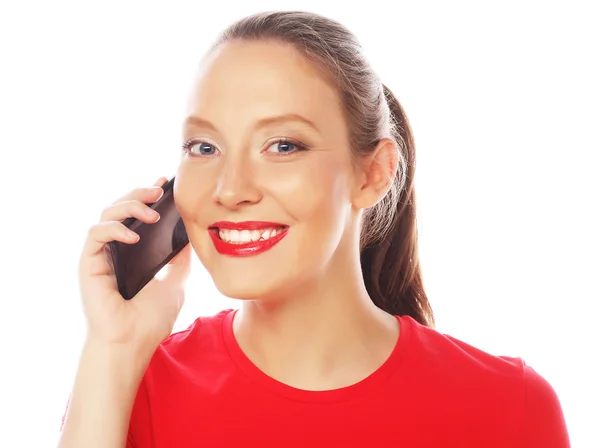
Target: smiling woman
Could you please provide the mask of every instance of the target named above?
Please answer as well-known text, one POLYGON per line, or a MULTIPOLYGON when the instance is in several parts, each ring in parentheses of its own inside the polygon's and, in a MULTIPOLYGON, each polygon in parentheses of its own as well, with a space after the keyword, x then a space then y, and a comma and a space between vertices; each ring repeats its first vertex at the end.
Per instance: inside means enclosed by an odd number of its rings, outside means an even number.
POLYGON ((169 335, 179 310, 191 252, 187 248, 175 258, 165 278, 150 284, 128 303, 117 294, 101 248, 110 240, 136 243, 135 237, 126 237, 119 221, 133 215, 141 220, 147 203, 155 201, 160 193, 152 189, 137 190, 104 211, 102 222, 93 228, 82 257, 80 277, 89 329, 60 446, 128 446, 132 447, 217 446, 354 446, 566 447, 569 443, 560 406, 552 387, 521 359, 493 356, 435 330, 432 311, 422 284, 418 253, 414 182, 415 147, 408 119, 399 102, 375 74, 355 37, 339 23, 315 14, 300 12, 272 12, 246 17, 225 31, 201 62, 184 125, 181 161, 175 179, 174 198, 192 247, 222 294, 240 300, 240 308, 197 319, 188 330, 169 335))

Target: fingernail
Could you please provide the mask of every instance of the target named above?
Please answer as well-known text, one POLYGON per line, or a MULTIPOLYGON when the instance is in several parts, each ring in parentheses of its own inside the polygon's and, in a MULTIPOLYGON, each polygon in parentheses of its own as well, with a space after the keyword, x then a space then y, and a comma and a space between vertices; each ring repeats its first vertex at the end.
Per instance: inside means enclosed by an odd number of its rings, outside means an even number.
POLYGON ((140 238, 139 234, 135 233, 135 232, 128 229, 126 232, 128 238, 134 241, 140 240, 138 239, 140 238))

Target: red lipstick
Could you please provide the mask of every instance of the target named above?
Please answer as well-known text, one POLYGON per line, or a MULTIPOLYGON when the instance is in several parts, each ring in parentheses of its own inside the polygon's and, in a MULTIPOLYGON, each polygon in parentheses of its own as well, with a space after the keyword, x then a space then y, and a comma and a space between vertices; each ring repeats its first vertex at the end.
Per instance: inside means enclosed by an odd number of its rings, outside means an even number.
POLYGON ((238 257, 256 255, 264 252, 270 249, 280 241, 287 235, 289 227, 280 223, 257 221, 248 221, 236 223, 225 221, 213 223, 209 228, 209 232, 216 249, 220 254, 238 257), (226 242, 219 237, 219 229, 238 230, 240 231, 245 230, 264 230, 269 228, 282 229, 279 234, 265 240, 253 241, 247 243, 237 244, 226 242))

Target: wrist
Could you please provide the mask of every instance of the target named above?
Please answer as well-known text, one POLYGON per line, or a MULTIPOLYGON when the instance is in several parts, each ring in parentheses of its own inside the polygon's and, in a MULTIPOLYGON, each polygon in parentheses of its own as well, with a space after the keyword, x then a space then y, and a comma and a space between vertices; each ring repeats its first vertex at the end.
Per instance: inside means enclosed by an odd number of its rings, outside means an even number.
POLYGON ((149 344, 108 342, 89 335, 86 338, 83 349, 84 356, 97 358, 110 365, 114 365, 120 368, 143 374, 157 347, 150 346, 149 344))

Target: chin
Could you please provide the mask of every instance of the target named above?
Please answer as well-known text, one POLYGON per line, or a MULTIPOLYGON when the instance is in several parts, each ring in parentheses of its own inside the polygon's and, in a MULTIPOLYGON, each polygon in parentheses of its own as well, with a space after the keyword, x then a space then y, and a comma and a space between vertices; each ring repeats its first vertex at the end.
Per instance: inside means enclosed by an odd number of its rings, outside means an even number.
POLYGON ((213 280, 218 291, 226 297, 245 301, 248 300, 269 300, 281 297, 286 295, 286 291, 290 289, 284 285, 290 285, 293 279, 273 278, 271 275, 268 279, 263 276, 257 276, 249 275, 241 276, 239 275, 234 278, 228 273, 222 276, 216 275, 212 276, 213 280))
POLYGON ((259 277, 253 276, 238 276, 234 278, 230 274, 222 276, 213 276, 213 280, 218 291, 223 295, 229 298, 243 300, 258 300, 273 295, 274 291, 281 289, 272 279, 263 280, 259 277))
POLYGON ((301 279, 305 266, 289 256, 289 252, 295 252, 293 247, 285 249, 277 246, 264 254, 247 257, 229 257, 217 254, 211 243, 202 240, 197 252, 201 262, 210 275, 217 290, 224 296, 232 299, 245 300, 279 300, 279 298, 288 296, 302 284, 301 279), (293 265, 294 269, 280 268, 293 265))

